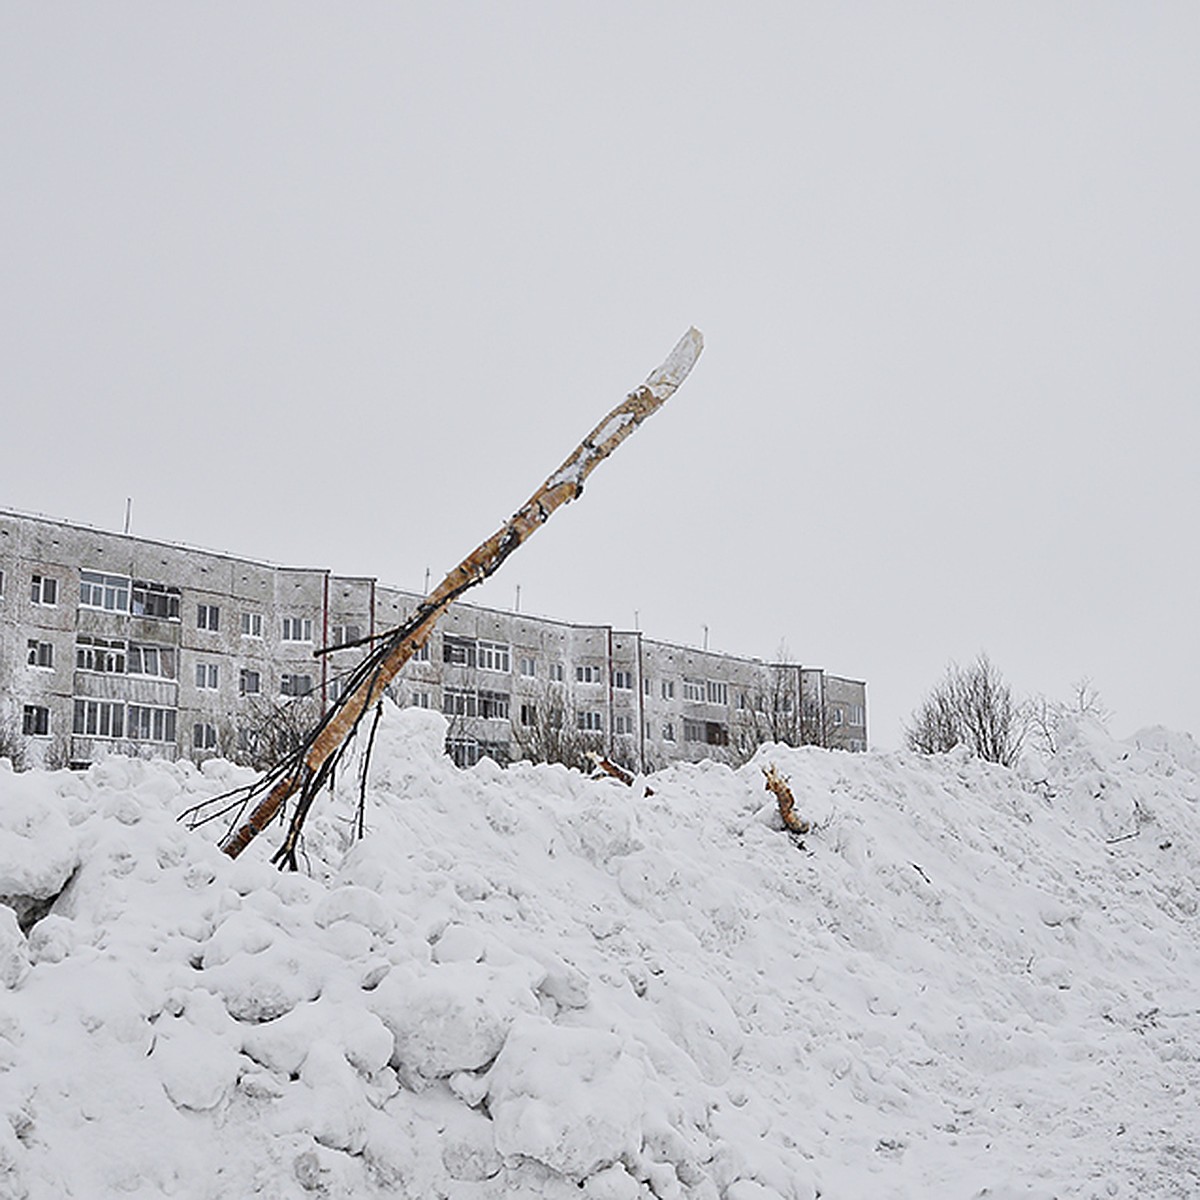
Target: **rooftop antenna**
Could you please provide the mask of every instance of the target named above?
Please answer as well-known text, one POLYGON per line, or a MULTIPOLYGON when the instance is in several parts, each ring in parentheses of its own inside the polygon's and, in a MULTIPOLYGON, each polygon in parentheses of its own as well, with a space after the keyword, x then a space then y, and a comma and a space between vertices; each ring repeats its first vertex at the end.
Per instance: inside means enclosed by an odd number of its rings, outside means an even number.
POLYGON ((517 583, 515 590, 515 607, 514 611, 518 613, 520 612, 521 586, 517 583))
POLYGON ((707 652, 709 645, 709 628, 707 624, 702 625, 703 631, 703 649, 707 652))
POLYGON ((128 497, 126 501, 124 524, 124 534, 128 535, 130 531, 131 521, 132 498, 128 497))

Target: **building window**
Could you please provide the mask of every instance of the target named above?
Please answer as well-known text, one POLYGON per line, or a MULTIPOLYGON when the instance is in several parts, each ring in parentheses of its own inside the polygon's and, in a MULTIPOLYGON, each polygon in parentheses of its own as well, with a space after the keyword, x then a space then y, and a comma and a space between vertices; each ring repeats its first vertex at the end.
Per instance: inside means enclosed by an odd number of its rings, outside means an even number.
POLYGON ((708 745, 725 746, 729 744, 728 727, 719 722, 710 721, 705 723, 704 740, 708 745))
POLYGON ((532 726, 536 724, 537 718, 537 708, 536 703, 521 703, 519 710, 519 722, 524 726, 532 726))
POLYGON ((219 619, 220 611, 219 606, 212 604, 197 604, 197 628, 202 630, 219 631, 219 619))
POLYGON ((127 735, 131 740, 161 743, 174 743, 176 739, 176 711, 171 709, 130 704, 127 710, 127 735))
POLYGON ((630 671, 617 669, 613 671, 613 685, 615 689, 624 690, 632 690, 633 686, 633 677, 630 671))
POLYGON ((602 682, 602 673, 600 667, 591 665, 580 665, 575 668, 576 682, 589 684, 602 682))
POLYGON ((307 674, 284 673, 281 677, 280 691, 281 695, 297 697, 310 695, 312 688, 312 677, 307 674))
POLYGON ((41 642, 31 638, 27 643, 27 659, 28 665, 41 668, 53 668, 53 643, 41 642))
POLYGON ((332 627, 331 646, 338 647, 357 642, 361 640, 361 627, 356 624, 339 624, 332 627))
POLYGON ((412 656, 412 661, 421 662, 430 662, 430 651, 429 640, 425 640, 414 652, 412 656))
POLYGON ((258 671, 247 669, 242 669, 239 674, 239 695, 255 695, 261 693, 261 676, 258 671))
POLYGON ((129 674, 168 679, 177 679, 177 662, 175 647, 151 644, 129 643, 127 666, 129 674))
POLYGON ((831 710, 832 714, 832 723, 836 726, 841 726, 845 720, 845 713, 842 707, 838 705, 834 705, 831 710))
POLYGON ((110 738, 119 738, 123 736, 124 728, 125 706, 119 702, 76 699, 74 702, 73 731, 76 735, 110 738))
POLYGON ((207 690, 217 690, 219 686, 219 674, 218 663, 196 663, 196 688, 207 690))
POLYGON ((79 635, 76 640, 76 670, 100 673, 126 673, 126 643, 122 640, 113 640, 93 636, 79 635))
POLYGON ((661 690, 662 698, 666 700, 674 699, 675 693, 675 685, 673 680, 663 679, 661 685, 661 690))
POLYGON ((471 738, 448 738, 446 744, 446 751, 458 767, 465 768, 473 766, 480 760, 480 747, 478 742, 471 738))
POLYGON ((131 588, 130 599, 131 611, 133 615, 169 620, 178 620, 180 616, 180 588, 142 580, 134 580, 131 588))
POLYGON ((674 722, 665 722, 662 727, 662 737, 664 741, 674 743, 676 740, 674 726, 674 722))
POLYGON ((690 743, 701 743, 705 741, 705 722, 698 720, 685 718, 683 722, 683 731, 684 741, 690 743))
POLYGON ((643 695, 648 698, 652 695, 652 680, 648 677, 643 677, 643 695))
POLYGON ((291 616, 282 617, 282 641, 311 642, 313 633, 313 623, 312 618, 291 616))
POLYGON ((198 723, 193 726, 193 734, 192 743, 194 751, 208 751, 217 749, 217 730, 214 725, 205 723, 198 723))
POLYGON ((706 686, 703 680, 690 679, 685 677, 683 681, 683 697, 684 701, 704 702, 706 695, 706 686))
POLYGON ((728 706, 728 685, 724 682, 710 680, 706 682, 707 699, 708 703, 728 706))
POLYGON ((561 683, 565 681, 565 668, 563 663, 559 662, 551 663, 549 669, 551 681, 561 683))
POLYGON ((522 677, 532 678, 536 676, 536 663, 534 659, 529 657, 521 657, 519 661, 519 672, 522 677))
POLYGON ((2 599, 4 594, 4 586, 5 574, 3 569, 0 569, 0 599, 2 599))
POLYGON ((865 726, 865 711, 863 706, 859 705, 851 705, 849 712, 849 723, 860 728, 865 726))
POLYGON ((487 641, 479 641, 477 645, 478 665, 481 670, 485 670, 503 673, 509 673, 511 669, 510 647, 506 644, 487 641))
POLYGON ((476 663, 476 643, 472 640, 448 635, 444 635, 443 640, 443 661, 447 664, 458 666, 474 667, 476 663))
POLYGON ((431 693, 427 690, 414 690, 411 696, 410 705, 421 708, 428 709, 431 707, 431 693))
POLYGON ((613 730, 615 735, 632 735, 634 731, 634 720, 632 715, 624 714, 614 716, 613 730))
POLYGON ((52 606, 57 604, 58 584, 56 578, 35 574, 31 578, 31 599, 34 604, 52 606))
POLYGON ((23 709, 22 724, 22 733, 26 736, 48 736, 50 731, 50 711, 48 707, 35 705, 25 705, 23 709))
POLYGON ((480 756, 490 758, 501 766, 507 765, 511 761, 510 744, 506 741, 491 742, 482 740, 479 744, 480 756))
POLYGON ((489 719, 508 719, 510 715, 510 696, 507 694, 481 690, 478 694, 479 717, 489 719))
POLYGON ((443 699, 442 712, 448 715, 474 717, 478 715, 478 699, 475 691, 448 687, 443 689, 443 699))
POLYGON ((578 729, 585 732, 603 732, 603 718, 602 713, 595 711, 580 711, 577 715, 577 721, 578 729))
POLYGON ((263 618, 261 613, 253 612, 241 612, 240 617, 240 631, 242 636, 261 638, 263 633, 263 618))
POLYGON ((130 607, 130 596, 131 582, 129 578, 88 571, 81 571, 80 594, 80 607, 127 613, 130 607))

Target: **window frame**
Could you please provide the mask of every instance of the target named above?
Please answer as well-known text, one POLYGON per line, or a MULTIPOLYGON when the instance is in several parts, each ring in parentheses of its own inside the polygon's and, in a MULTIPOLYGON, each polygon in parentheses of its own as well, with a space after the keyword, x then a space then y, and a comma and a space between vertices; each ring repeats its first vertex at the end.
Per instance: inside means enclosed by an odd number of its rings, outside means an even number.
POLYGON ((56 607, 58 603, 59 582, 56 576, 33 572, 30 578, 30 599, 32 604, 43 607, 56 607))
POLYGON ((291 643, 313 643, 313 618, 304 616, 286 615, 281 617, 281 641, 291 643))
POLYGON ((41 642, 37 638, 27 639, 27 665, 37 670, 54 670, 54 644, 50 642, 41 642))
POLYGON ((129 615, 147 619, 174 621, 180 621, 181 591, 177 586, 164 584, 142 579, 132 579, 129 597, 129 615))
POLYGON ((476 654, 477 666, 479 670, 502 674, 511 674, 511 644, 480 639, 476 643, 476 654))
POLYGON ((29 737, 47 737, 51 735, 51 711, 48 705, 24 704, 22 714, 22 735, 29 737))

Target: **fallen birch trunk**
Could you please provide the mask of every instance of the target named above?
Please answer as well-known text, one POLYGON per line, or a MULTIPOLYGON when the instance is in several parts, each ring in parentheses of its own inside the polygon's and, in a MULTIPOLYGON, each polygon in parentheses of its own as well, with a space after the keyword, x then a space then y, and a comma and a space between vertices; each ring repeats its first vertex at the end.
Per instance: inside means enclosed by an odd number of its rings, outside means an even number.
MULTIPOLYGON (((346 689, 296 752, 275 766, 259 782, 238 793, 240 807, 261 796, 249 817, 221 845, 225 853, 236 858, 275 817, 291 795, 299 794, 287 835, 272 860, 296 870, 298 838, 308 811, 368 709, 380 701, 388 684, 430 636, 436 623, 452 602, 489 576, 562 505, 578 497, 589 474, 674 393, 692 369, 703 347, 702 335, 693 327, 682 337, 664 363, 618 405, 587 436, 561 466, 496 533, 467 556, 418 607, 406 623, 389 633, 352 673, 346 689)), ((199 819, 196 809, 187 814, 195 825, 230 812, 230 807, 199 819)))

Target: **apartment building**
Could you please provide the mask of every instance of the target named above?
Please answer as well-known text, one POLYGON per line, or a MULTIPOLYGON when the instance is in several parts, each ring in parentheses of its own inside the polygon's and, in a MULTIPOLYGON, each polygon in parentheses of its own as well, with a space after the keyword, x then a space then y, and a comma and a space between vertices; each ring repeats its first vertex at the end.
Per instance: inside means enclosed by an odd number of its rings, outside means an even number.
MULTIPOLYGON (((201 759, 217 754, 251 760, 265 721, 291 710, 307 721, 336 699, 345 676, 365 651, 361 645, 335 649, 403 623, 422 597, 366 577, 338 576, 323 568, 286 567, 0 510, 0 724, 34 763, 82 766, 110 753, 201 759)), ((486 755, 503 762, 522 757, 569 757, 582 747, 598 749, 635 768, 652 769, 680 759, 741 760, 763 741, 817 744, 854 751, 867 747, 866 684, 793 663, 769 663, 656 640, 638 631, 564 622, 457 602, 448 612, 419 656, 409 663, 390 689, 398 702, 439 709, 449 720, 447 750, 461 766, 486 755)))

